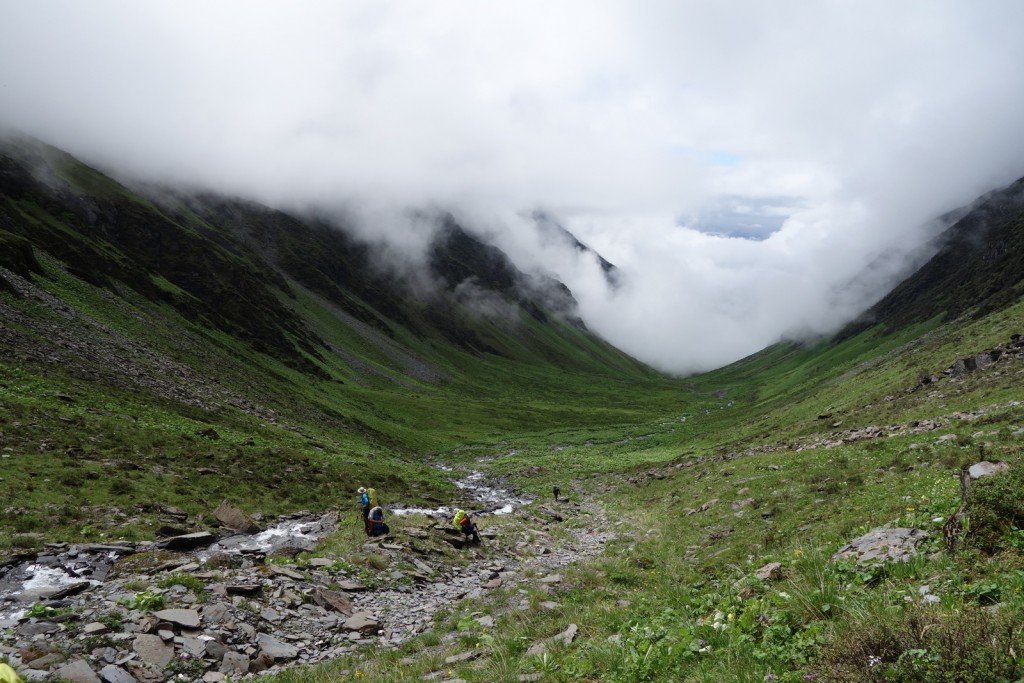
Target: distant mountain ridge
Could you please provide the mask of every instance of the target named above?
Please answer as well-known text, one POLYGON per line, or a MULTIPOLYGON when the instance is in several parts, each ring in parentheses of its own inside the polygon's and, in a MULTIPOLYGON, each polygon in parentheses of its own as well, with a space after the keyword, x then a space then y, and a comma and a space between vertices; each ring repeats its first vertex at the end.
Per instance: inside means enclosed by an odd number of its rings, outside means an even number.
POLYGON ((977 318, 1015 303, 1022 294, 1021 283, 1024 278, 1024 177, 1004 188, 987 193, 968 206, 950 213, 954 223, 936 239, 941 245, 933 257, 837 334, 837 341, 849 338, 870 327, 881 325, 889 332, 940 316, 947 321, 966 315, 977 318))
POLYGON ((564 345, 602 348, 600 355, 637 368, 644 367, 589 333, 576 313, 576 302, 568 288, 552 278, 526 274, 518 269, 501 250, 474 237, 448 215, 438 216, 439 228, 424 265, 434 290, 422 292, 401 271, 381 269, 372 247, 326 219, 294 215, 245 200, 214 195, 155 192, 148 197, 135 192, 59 150, 27 138, 13 138, 0 144, 0 265, 27 279, 42 272, 36 256, 44 253, 64 264, 69 274, 115 293, 124 285, 152 301, 171 306, 183 317, 226 333, 304 373, 326 378, 325 355, 337 351, 299 311, 300 287, 392 341, 403 334, 450 345, 461 352, 533 362, 540 359, 567 367, 580 364, 580 356, 567 352, 564 345))

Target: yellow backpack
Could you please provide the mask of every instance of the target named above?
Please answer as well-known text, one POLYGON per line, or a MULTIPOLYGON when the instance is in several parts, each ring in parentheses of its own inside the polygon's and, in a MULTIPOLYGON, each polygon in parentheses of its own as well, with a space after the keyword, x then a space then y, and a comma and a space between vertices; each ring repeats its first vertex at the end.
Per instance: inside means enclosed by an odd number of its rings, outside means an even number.
POLYGON ((8 665, 6 663, 0 662, 0 683, 21 683, 21 680, 15 671, 8 665))
POLYGON ((367 491, 368 496, 371 509, 379 505, 377 497, 377 491, 373 488, 368 488, 367 491))

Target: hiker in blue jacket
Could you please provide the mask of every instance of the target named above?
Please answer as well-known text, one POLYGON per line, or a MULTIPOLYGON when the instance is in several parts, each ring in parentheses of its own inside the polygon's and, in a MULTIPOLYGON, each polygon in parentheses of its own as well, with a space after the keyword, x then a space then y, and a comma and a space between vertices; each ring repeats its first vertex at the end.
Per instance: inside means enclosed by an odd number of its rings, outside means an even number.
POLYGON ((366 487, 359 487, 358 491, 362 517, 364 525, 367 535, 369 535, 370 528, 369 527, 368 518, 371 508, 369 496, 366 487))

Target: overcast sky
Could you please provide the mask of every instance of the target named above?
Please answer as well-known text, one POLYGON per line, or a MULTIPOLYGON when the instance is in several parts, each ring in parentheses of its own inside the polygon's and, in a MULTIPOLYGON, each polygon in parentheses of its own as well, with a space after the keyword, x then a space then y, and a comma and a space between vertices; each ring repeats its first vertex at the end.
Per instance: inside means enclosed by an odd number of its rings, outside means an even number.
POLYGON ((1024 174, 1024 39, 1024 1, 924 0, 653 2, 448 0, 284 2, 0 0, 0 120, 103 167, 150 179, 208 185, 278 205, 337 204, 365 207, 362 230, 398 245, 422 243, 422 230, 400 217, 410 206, 448 208, 475 229, 490 232, 522 268, 541 267, 557 273, 575 293, 588 326, 628 352, 663 369, 682 373, 722 365, 790 335, 828 332, 862 309, 905 273, 908 260, 930 235, 927 220, 1024 174), (593 261, 544 245, 526 216, 539 207, 623 270, 623 287, 610 292, 593 261))

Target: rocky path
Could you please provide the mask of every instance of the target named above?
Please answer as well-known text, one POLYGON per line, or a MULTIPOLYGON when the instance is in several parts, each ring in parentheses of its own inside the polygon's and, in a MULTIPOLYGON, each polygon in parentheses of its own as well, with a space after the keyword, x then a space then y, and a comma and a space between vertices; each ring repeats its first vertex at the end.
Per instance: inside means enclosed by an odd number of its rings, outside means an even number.
MULTIPOLYGON (((431 627, 436 615, 468 599, 510 594, 496 589, 534 584, 554 591, 562 581, 559 572, 572 563, 596 556, 615 534, 598 505, 561 502, 551 505, 534 505, 504 517, 481 520, 482 545, 466 545, 461 535, 437 521, 403 521, 392 535, 367 543, 353 556, 295 559, 302 547, 281 546, 269 556, 250 550, 242 553, 180 551, 145 543, 103 546, 50 546, 48 555, 35 558, 37 571, 78 556, 107 553, 113 563, 103 571, 103 581, 79 581, 50 594, 40 593, 29 612, 0 624, 0 657, 6 658, 26 680, 60 679, 83 683, 154 683, 168 680, 213 682, 286 667, 320 662, 354 653, 362 647, 395 647, 431 627)), ((495 615, 524 605, 508 603, 506 597, 489 608, 495 615)), ((485 627, 494 616, 479 616, 485 627)))

